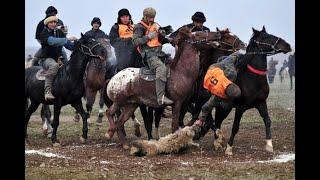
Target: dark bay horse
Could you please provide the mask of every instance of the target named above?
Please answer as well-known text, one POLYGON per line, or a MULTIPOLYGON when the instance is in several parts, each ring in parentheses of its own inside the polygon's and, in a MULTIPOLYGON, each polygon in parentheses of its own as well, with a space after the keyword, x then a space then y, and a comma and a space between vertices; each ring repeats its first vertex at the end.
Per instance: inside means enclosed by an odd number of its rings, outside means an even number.
POLYGON ((81 98, 83 97, 84 91, 83 77, 87 65, 90 60, 98 58, 103 62, 107 56, 107 52, 103 46, 95 40, 81 34, 81 38, 75 43, 75 47, 70 59, 62 68, 60 68, 53 82, 52 89, 52 93, 56 98, 51 101, 45 101, 44 96, 44 81, 36 79, 36 73, 43 68, 36 65, 25 70, 25 101, 27 105, 27 99, 29 98, 31 102, 30 106, 26 109, 25 116, 25 137, 27 142, 27 128, 30 117, 32 114, 38 107, 40 103, 47 104, 54 104, 54 117, 52 125, 53 131, 51 139, 54 146, 60 146, 59 142, 56 137, 57 129, 59 125, 59 117, 62 106, 69 104, 77 110, 81 115, 83 122, 82 135, 80 139, 82 142, 86 142, 88 130, 87 123, 87 115, 82 106, 81 98))
MULTIPOLYGON (((266 75, 267 71, 267 56, 276 54, 281 52, 286 53, 291 51, 290 45, 282 39, 266 32, 265 27, 260 31, 253 29, 253 34, 246 49, 246 53, 243 58, 239 60, 236 66, 238 70, 236 84, 241 88, 241 96, 233 101, 235 109, 235 118, 233 124, 232 131, 225 153, 228 155, 232 155, 232 147, 235 135, 238 131, 241 118, 245 111, 252 108, 256 108, 263 119, 266 129, 266 150, 269 152, 273 152, 271 129, 271 120, 269 116, 266 100, 269 93, 269 87, 266 75)), ((216 107, 215 118, 215 124, 217 129, 220 129, 222 121, 226 118, 232 109, 224 109, 220 107, 216 107)))
MULTIPOLYGON (((230 32, 228 28, 221 30, 218 28, 216 28, 217 32, 221 33, 221 39, 217 41, 221 44, 218 48, 214 48, 204 49, 200 51, 200 59, 201 65, 198 80, 197 80, 193 96, 192 97, 189 102, 185 103, 186 106, 182 109, 181 115, 179 119, 179 124, 182 128, 184 125, 183 120, 187 110, 192 114, 192 120, 186 125, 191 126, 197 120, 200 113, 202 107, 204 103, 208 101, 211 95, 207 90, 203 88, 203 80, 207 70, 211 64, 216 63, 219 58, 229 55, 234 52, 241 49, 245 49, 245 43, 239 39, 236 35, 230 32)), ((207 118, 207 122, 212 122, 213 124, 213 119, 211 113, 207 118)), ((211 126, 207 126, 209 123, 203 128, 214 128, 211 126)))
MULTIPOLYGON (((179 49, 173 61, 170 65, 170 76, 167 82, 167 88, 168 95, 174 102, 172 114, 172 131, 176 131, 178 128, 178 119, 180 115, 181 105, 193 90, 193 87, 199 73, 200 65, 198 48, 201 47, 202 41, 213 41, 220 38, 220 33, 214 32, 207 33, 203 32, 191 33, 190 28, 185 27, 180 30, 178 36, 173 40, 179 45, 179 49)), ((110 139, 114 134, 116 130, 117 130, 120 141, 125 147, 126 141, 122 131, 118 129, 123 125, 139 105, 145 105, 156 108, 160 107, 156 101, 155 82, 145 81, 139 77, 139 68, 128 68, 119 72, 112 78, 107 86, 106 92, 108 96, 114 103, 106 113, 110 124, 109 129, 106 134, 106 137, 110 139), (121 115, 115 123, 114 118, 115 112, 121 108, 121 115)))

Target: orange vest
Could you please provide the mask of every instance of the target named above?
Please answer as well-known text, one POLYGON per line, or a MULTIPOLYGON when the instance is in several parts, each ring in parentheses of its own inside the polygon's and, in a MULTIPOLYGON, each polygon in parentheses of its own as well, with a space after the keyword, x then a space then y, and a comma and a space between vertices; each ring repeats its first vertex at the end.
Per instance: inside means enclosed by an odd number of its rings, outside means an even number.
MULTIPOLYGON (((147 30, 145 34, 146 35, 147 35, 151 32, 159 32, 158 31, 160 27, 160 25, 156 23, 154 23, 151 25, 150 26, 145 23, 146 22, 141 21, 140 23, 145 27, 147 28, 147 30)), ((148 41, 147 44, 150 47, 154 47, 163 45, 159 42, 158 37, 158 33, 157 33, 156 37, 148 41)))
POLYGON ((133 26, 131 24, 127 25, 122 24, 118 24, 119 28, 118 31, 120 39, 121 38, 132 38, 133 36, 133 26))
POLYGON ((226 96, 225 91, 228 85, 232 83, 229 79, 225 77, 223 70, 217 67, 212 67, 214 68, 209 68, 205 76, 204 81, 204 88, 208 90, 213 94, 221 98, 224 98, 225 100, 226 96))

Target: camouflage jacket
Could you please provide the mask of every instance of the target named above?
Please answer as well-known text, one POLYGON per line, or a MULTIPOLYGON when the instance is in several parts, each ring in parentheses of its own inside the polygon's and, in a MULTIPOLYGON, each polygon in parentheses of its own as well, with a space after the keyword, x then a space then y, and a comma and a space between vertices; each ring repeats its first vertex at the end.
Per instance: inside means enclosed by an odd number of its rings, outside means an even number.
POLYGON ((237 72, 235 66, 236 61, 240 59, 243 54, 239 53, 240 52, 236 52, 224 58, 222 61, 213 64, 208 68, 218 67, 223 70, 225 75, 230 81, 235 82, 235 81, 237 77, 237 72))
POLYGON ((139 23, 134 26, 133 39, 133 43, 135 46, 139 46, 141 50, 141 55, 144 60, 145 56, 148 60, 150 57, 157 56, 162 53, 162 46, 152 47, 147 46, 148 38, 145 34, 145 32, 148 30, 141 24, 139 23))

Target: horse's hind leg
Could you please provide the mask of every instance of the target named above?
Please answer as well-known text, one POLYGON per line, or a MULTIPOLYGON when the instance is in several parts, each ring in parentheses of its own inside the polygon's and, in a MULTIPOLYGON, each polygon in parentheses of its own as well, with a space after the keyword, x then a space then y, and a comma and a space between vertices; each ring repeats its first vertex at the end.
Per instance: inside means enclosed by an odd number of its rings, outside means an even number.
POLYGON ((43 104, 41 110, 41 117, 43 125, 42 130, 43 130, 43 134, 46 136, 50 137, 52 132, 51 121, 51 113, 49 105, 47 105, 43 104))
POLYGON ((266 102, 265 100, 264 102, 256 106, 256 107, 258 110, 260 115, 263 119, 265 125, 266 131, 266 148, 265 146, 266 151, 271 152, 273 152, 272 140, 271 129, 271 120, 269 116, 266 102))
POLYGON ((82 131, 83 133, 81 137, 80 138, 81 142, 84 143, 85 143, 87 139, 88 129, 87 119, 88 115, 84 110, 82 105, 81 98, 80 100, 70 105, 73 107, 79 112, 83 120, 83 126, 82 131))
MULTIPOLYGON (((28 122, 29 122, 31 116, 37 109, 40 104, 40 103, 35 102, 31 100, 31 102, 30 106, 26 109, 25 116, 25 137, 26 141, 28 141, 27 138, 28 138, 27 133, 28 122)), ((27 106, 27 98, 26 100, 26 108, 27 106)))
POLYGON ((103 94, 104 88, 103 88, 99 90, 100 97, 99 102, 99 108, 100 106, 98 117, 96 121, 99 125, 100 124, 102 123, 103 113, 104 113, 103 109, 104 103, 104 99, 103 94))
POLYGON ((132 104, 128 104, 122 107, 122 109, 121 114, 117 123, 117 130, 120 142, 123 146, 123 148, 127 149, 129 146, 127 144, 124 132, 125 131, 121 130, 121 127, 123 127, 125 122, 130 118, 138 106, 139 105, 132 104))
POLYGON ((120 108, 118 104, 117 103, 113 103, 110 108, 106 111, 106 115, 108 119, 109 123, 109 128, 105 135, 107 139, 111 139, 113 136, 116 130, 116 127, 114 118, 116 114, 116 113, 120 108))
POLYGON ((97 91, 94 91, 90 90, 87 86, 86 91, 86 108, 88 116, 87 118, 87 122, 90 124, 92 124, 93 123, 90 118, 93 105, 95 101, 95 96, 96 98, 97 91))
MULTIPOLYGON (((223 149, 222 148, 223 140, 224 136, 222 131, 221 128, 222 121, 228 116, 232 109, 224 109, 220 107, 216 107, 215 115, 215 119, 213 121, 212 128, 211 128, 214 132, 214 138, 215 136, 214 145, 215 150, 223 149)), ((212 116, 211 117, 212 119, 212 116)))
POLYGON ((156 135, 156 139, 159 139, 160 138, 159 125, 162 115, 164 111, 164 108, 156 108, 155 111, 154 115, 155 117, 155 127, 156 135))

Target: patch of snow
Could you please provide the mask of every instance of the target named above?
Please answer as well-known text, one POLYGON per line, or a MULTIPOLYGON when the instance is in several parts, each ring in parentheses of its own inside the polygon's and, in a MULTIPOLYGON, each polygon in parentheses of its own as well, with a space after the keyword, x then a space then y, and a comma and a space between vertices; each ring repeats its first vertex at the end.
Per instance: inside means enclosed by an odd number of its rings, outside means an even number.
POLYGON ((275 157, 274 159, 265 161, 256 161, 259 163, 284 163, 295 160, 295 155, 294 153, 290 153, 288 154, 282 154, 275 157))
POLYGON ((27 150, 26 149, 25 154, 36 154, 47 157, 54 157, 67 159, 71 159, 72 158, 61 155, 48 152, 45 152, 41 150, 27 150))

